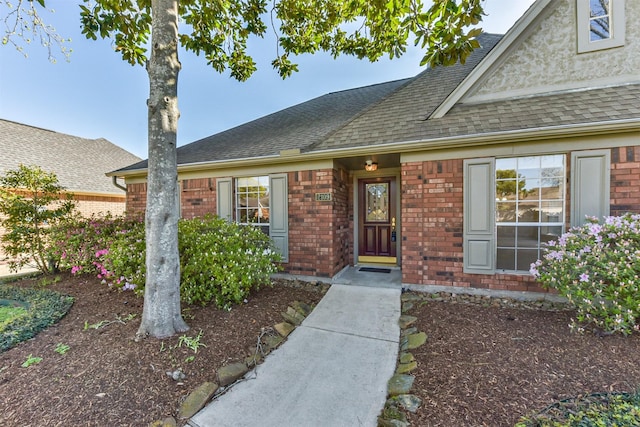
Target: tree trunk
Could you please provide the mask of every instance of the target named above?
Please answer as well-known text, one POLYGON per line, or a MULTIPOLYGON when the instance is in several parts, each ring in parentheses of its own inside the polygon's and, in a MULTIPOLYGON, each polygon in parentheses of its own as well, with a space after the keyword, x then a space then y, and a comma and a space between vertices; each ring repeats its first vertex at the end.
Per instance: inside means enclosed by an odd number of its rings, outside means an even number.
POLYGON ((178 246, 178 223, 179 215, 176 144, 177 140, 177 125, 179 114, 177 102, 177 85, 180 66, 178 59, 178 0, 152 0, 152 23, 151 54, 147 67, 150 83, 150 93, 148 103, 148 124, 149 152, 146 214, 146 280, 142 321, 136 336, 141 337, 149 335, 159 338, 164 338, 189 329, 181 316, 180 299, 180 268, 178 246))

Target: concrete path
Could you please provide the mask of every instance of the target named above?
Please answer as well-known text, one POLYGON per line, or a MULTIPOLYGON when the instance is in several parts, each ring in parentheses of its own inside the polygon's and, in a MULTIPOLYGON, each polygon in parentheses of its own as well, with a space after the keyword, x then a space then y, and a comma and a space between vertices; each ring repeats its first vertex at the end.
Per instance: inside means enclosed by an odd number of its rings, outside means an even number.
MULTIPOLYGON (((333 285, 308 318, 291 334, 283 345, 266 358, 265 362, 247 375, 247 380, 236 385, 193 417, 188 424, 194 427, 224 427, 259 426, 263 427, 314 426, 351 427, 356 426, 375 427, 386 400, 388 381, 395 371, 399 342, 400 289, 347 285, 333 285)), ((375 280, 385 282, 384 274, 374 273, 375 280)))

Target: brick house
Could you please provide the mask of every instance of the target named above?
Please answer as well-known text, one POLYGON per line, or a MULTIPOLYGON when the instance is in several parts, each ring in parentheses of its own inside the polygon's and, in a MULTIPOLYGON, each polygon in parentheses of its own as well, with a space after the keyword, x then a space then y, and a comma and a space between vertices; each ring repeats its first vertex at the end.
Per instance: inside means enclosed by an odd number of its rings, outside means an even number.
POLYGON ((101 213, 123 214, 126 204, 125 190, 114 186, 112 178, 106 176, 106 172, 137 162, 140 158, 104 139, 88 139, 64 134, 11 121, 0 119, 0 174, 15 169, 21 164, 29 166, 36 165, 48 172, 54 172, 62 186, 72 193, 78 210, 85 216, 101 213))
MULTIPOLYGON (((283 267, 289 274, 332 278, 349 266, 371 263, 401 267, 403 284, 414 288, 428 285, 512 291, 542 291, 528 274, 529 265, 539 257, 541 243, 556 238, 571 226, 582 223, 586 215, 602 216, 640 210, 640 25, 640 1, 537 0, 504 36, 485 34, 480 37, 481 46, 463 65, 428 69, 413 78, 331 93, 178 148, 178 165, 183 218, 213 213, 231 220, 263 227, 286 258, 283 267)), ((111 173, 126 179, 128 211, 144 211, 146 160, 111 173)))

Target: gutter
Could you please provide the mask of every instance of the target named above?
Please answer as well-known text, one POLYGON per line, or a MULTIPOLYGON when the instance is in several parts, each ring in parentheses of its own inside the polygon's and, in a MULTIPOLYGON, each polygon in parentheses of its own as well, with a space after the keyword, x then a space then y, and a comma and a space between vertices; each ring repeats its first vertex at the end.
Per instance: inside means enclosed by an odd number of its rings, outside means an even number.
POLYGON ((112 184, 116 187, 126 192, 127 190, 126 186, 124 186, 118 183, 117 180, 118 176, 113 175, 112 178, 112 184))
MULTIPOLYGON (((393 152, 405 153, 478 146, 489 143, 494 144, 505 144, 526 141, 537 141, 561 137, 574 137, 640 131, 640 118, 584 124, 575 124, 485 133, 418 140, 413 140, 375 144, 362 146, 320 150, 294 155, 273 155, 241 159, 222 160, 190 163, 178 166, 178 172, 197 170, 207 167, 223 166, 227 168, 249 166, 260 164, 292 163, 304 161, 325 160, 332 155, 342 157, 382 154, 393 152)), ((147 168, 121 172, 118 176, 124 177, 131 176, 146 176, 147 168)), ((113 172, 106 174, 114 179, 114 185, 123 188, 115 183, 116 175, 113 172)))

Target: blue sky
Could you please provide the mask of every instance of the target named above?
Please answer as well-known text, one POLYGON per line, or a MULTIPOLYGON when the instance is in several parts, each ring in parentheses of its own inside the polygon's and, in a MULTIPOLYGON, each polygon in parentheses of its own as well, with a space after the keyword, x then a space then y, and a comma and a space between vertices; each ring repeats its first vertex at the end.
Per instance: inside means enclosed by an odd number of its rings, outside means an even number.
MULTIPOLYGON (((147 113, 148 81, 145 69, 124 62, 108 40, 88 41, 80 32, 78 0, 47 0, 47 6, 55 10, 55 14, 43 13, 43 17, 63 36, 73 40, 66 45, 73 51, 67 63, 62 54, 56 53, 58 60, 55 64, 49 63, 46 50, 35 43, 26 47, 27 59, 10 45, 0 46, 0 118, 86 138, 104 138, 143 158, 147 158, 147 113)), ((422 56, 418 49, 410 49, 401 59, 384 59, 374 63, 344 56, 336 60, 327 54, 308 55, 298 59, 300 72, 283 81, 269 64, 275 55, 275 43, 258 40, 250 49, 258 65, 258 71, 246 82, 241 83, 208 67, 204 58, 181 52, 180 59, 183 67, 179 79, 179 106, 181 114, 178 131, 178 145, 183 145, 290 106, 330 92, 414 76, 423 69, 418 65, 422 56)), ((487 32, 504 33, 524 13, 534 0, 485 0, 487 15, 482 26, 487 32)), ((4 4, 0 1, 0 17, 5 15, 4 4)))

